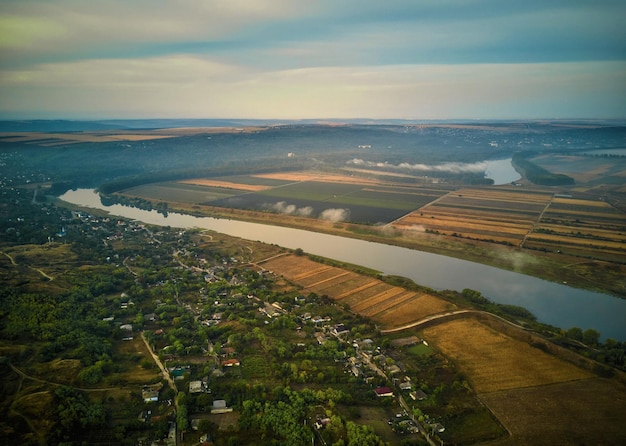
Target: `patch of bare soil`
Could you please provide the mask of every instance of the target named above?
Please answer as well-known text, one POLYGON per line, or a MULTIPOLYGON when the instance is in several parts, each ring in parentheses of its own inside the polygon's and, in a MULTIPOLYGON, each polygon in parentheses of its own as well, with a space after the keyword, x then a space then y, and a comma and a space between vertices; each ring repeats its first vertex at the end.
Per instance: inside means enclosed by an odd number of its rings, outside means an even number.
POLYGON ((509 438, 488 443, 492 446, 513 444, 520 445, 626 445, 626 424, 623 417, 626 412, 626 388, 612 380, 594 378, 542 386, 488 393, 479 396, 511 434, 509 438))

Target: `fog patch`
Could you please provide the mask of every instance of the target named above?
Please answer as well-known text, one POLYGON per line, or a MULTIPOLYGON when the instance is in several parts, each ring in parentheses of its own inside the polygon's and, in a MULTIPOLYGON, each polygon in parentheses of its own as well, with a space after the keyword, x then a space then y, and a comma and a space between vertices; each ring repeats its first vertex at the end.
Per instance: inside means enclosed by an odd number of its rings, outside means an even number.
POLYGON ((413 164, 406 162, 398 164, 393 164, 386 162, 377 162, 367 161, 362 159, 355 158, 346 162, 346 163, 361 166, 400 170, 408 170, 422 172, 436 172, 459 173, 482 173, 487 169, 488 163, 484 161, 472 163, 450 162, 439 164, 413 164))
POLYGON ((425 227, 422 225, 415 225, 415 224, 402 228, 412 232, 426 232, 426 227, 425 227))
POLYGON ((320 219, 329 221, 334 222, 339 222, 347 220, 349 217, 349 209, 334 208, 330 208, 323 211, 318 215, 320 219))
POLYGON ((381 224, 377 227, 379 228, 379 233, 387 237, 394 237, 398 234, 397 233, 396 229, 390 224, 381 224))
POLYGON ((523 272, 526 266, 539 262, 535 258, 523 252, 509 250, 509 249, 501 247, 494 247, 494 254, 504 263, 510 265, 513 271, 518 272, 523 272))
POLYGON ((285 201, 281 201, 276 203, 270 204, 264 204, 264 207, 272 210, 278 213, 291 215, 306 216, 310 216, 313 212, 313 207, 309 206, 299 208, 293 204, 289 204, 285 201))

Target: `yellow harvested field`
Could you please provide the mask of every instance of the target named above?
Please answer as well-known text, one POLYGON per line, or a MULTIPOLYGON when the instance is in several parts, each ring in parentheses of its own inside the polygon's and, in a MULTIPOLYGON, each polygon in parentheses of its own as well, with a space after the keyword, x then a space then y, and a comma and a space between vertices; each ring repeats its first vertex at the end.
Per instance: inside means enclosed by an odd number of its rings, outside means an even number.
POLYGON ((598 238, 618 240, 626 240, 626 228, 623 232, 618 232, 608 229, 600 229, 592 227, 578 228, 574 228, 563 225, 551 224, 540 224, 535 227, 535 231, 541 231, 539 230, 550 231, 556 233, 560 233, 560 235, 570 235, 575 236, 577 232, 582 232, 586 235, 588 234, 598 238))
POLYGON ((174 135, 153 134, 149 133, 136 134, 132 133, 124 134, 108 134, 100 132, 96 133, 87 132, 65 133, 18 132, 2 133, 11 136, 2 140, 9 142, 20 142, 37 144, 43 146, 52 146, 84 142, 108 142, 124 140, 129 141, 137 141, 157 139, 170 138, 174 135))
POLYGON ((400 287, 390 285, 376 279, 339 268, 320 264, 312 261, 306 257, 290 255, 274 258, 263 263, 263 267, 272 271, 303 287, 305 291, 325 295, 341 303, 349 306, 351 310, 375 320, 389 327, 395 327, 419 320, 430 315, 454 309, 454 305, 434 296, 420 292, 410 291, 400 287))
POLYGON ((552 196, 552 194, 548 192, 544 193, 527 193, 516 189, 512 190, 502 189, 462 189, 450 194, 449 196, 461 196, 467 198, 488 199, 498 201, 505 201, 523 203, 541 203, 545 204, 549 202, 552 196))
POLYGON ((303 172, 280 172, 278 173, 260 174, 252 175, 253 177, 297 182, 310 181, 331 182, 340 183, 363 184, 380 184, 379 181, 362 178, 357 178, 346 175, 333 175, 321 173, 303 172))
POLYGON ((347 305, 351 308, 363 301, 368 300, 373 297, 379 295, 389 289, 390 286, 378 280, 376 284, 362 291, 355 293, 351 294, 349 297, 341 299, 340 303, 347 305))
POLYGON ((474 319, 457 319, 425 329, 423 333, 425 338, 448 357, 453 358, 458 367, 466 374, 477 393, 485 393, 551 384, 591 378, 592 374, 558 358, 492 329, 474 319))
POLYGON ((452 223, 456 223, 464 225, 473 225, 477 227, 506 228, 510 230, 516 230, 520 232, 525 232, 531 227, 535 219, 529 216, 522 218, 517 218, 505 215, 501 216, 492 213, 462 212, 464 211, 456 212, 452 210, 444 212, 429 213, 422 216, 419 212, 415 212, 403 218, 396 224, 412 224, 416 223, 434 225, 448 225, 452 223))
POLYGON ((510 433, 510 437, 488 443, 493 446, 508 445, 626 445, 626 426, 624 422, 624 413, 626 409, 626 387, 611 380, 593 378, 536 387, 517 389, 480 395, 480 398, 510 433))
POLYGON ((332 268, 331 266, 324 265, 320 265, 318 268, 307 270, 293 277, 293 280, 300 281, 304 280, 310 277, 333 269, 332 268))
POLYGON ((555 243, 555 246, 559 244, 564 244, 586 246, 592 246, 603 249, 626 249, 626 243, 614 241, 598 240, 587 238, 579 238, 574 235, 570 236, 564 235, 554 235, 548 234, 534 233, 529 238, 529 240, 542 242, 543 241, 555 243))
POLYGON ((409 291, 403 290, 402 292, 377 303, 368 307, 367 309, 363 311, 363 314, 369 317, 375 317, 375 316, 393 308, 401 305, 409 301, 415 300, 417 293, 409 291))
POLYGON ((168 135, 148 134, 120 134, 118 135, 109 135, 109 137, 116 140, 139 141, 161 139, 172 138, 176 136, 172 135, 168 135))
POLYGON ((626 222, 626 218, 622 215, 614 213, 591 211, 593 210, 572 210, 552 209, 548 209, 544 215, 544 218, 552 217, 557 216, 569 216, 570 218, 587 217, 594 217, 600 219, 624 219, 626 222))
POLYGON ((356 288, 353 287, 344 292, 335 296, 335 300, 340 300, 346 298, 351 295, 362 292, 380 282, 374 279, 373 279, 361 285, 355 284, 356 288))
POLYGON ((351 274, 347 271, 339 272, 339 273, 335 272, 335 274, 331 276, 318 281, 309 285, 310 288, 319 290, 321 288, 325 288, 332 285, 334 283, 341 283, 342 279, 351 274))
POLYGON ((570 198, 560 197, 555 197, 552 201, 553 204, 563 204, 579 206, 586 206, 602 208, 612 208, 612 206, 605 202, 596 200, 590 200, 570 198))
POLYGON ((259 185, 254 185, 215 180, 204 179, 200 178, 201 179, 196 179, 182 180, 178 182, 182 184, 187 184, 203 186, 214 187, 218 187, 230 189, 250 191, 260 191, 265 190, 270 188, 269 186, 259 185))
POLYGON ((372 296, 366 299, 362 299, 358 301, 359 302, 351 306, 351 309, 357 312, 363 312, 368 311, 372 308, 377 306, 380 303, 392 298, 405 292, 404 288, 396 287, 385 288, 382 292, 372 296))
POLYGON ((401 223, 395 224, 400 230, 403 226, 426 225, 431 229, 446 230, 447 232, 458 231, 466 231, 470 230, 483 231, 492 231, 496 233, 513 234, 525 235, 532 227, 531 223, 526 226, 507 223, 499 224, 496 222, 492 222, 459 218, 449 217, 433 219, 419 218, 409 218, 403 219, 401 223))
POLYGON ((514 188, 467 188, 452 192, 395 221, 392 225, 399 230, 411 230, 416 227, 446 235, 456 235, 466 238, 513 245, 518 245, 531 230, 542 212, 552 199, 552 192, 529 192, 514 188))
POLYGON ((316 273, 311 275, 301 276, 295 279, 298 283, 308 288, 313 288, 317 283, 321 284, 333 279, 344 271, 331 267, 327 269, 316 273))
POLYGON ((455 305, 429 294, 421 293, 416 293, 413 299, 403 302, 376 315, 375 319, 385 326, 392 327, 399 327, 435 314, 456 309, 455 305))

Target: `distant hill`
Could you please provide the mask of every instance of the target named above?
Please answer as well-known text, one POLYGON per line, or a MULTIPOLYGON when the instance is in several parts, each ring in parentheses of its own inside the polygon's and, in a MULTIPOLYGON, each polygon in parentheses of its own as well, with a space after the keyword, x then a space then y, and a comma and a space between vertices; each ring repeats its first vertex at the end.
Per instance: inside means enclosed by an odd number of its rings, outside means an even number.
POLYGON ((0 132, 72 132, 95 131, 130 128, 119 124, 108 123, 96 121, 83 121, 61 120, 20 120, 16 121, 0 121, 0 132))
POLYGON ((562 126, 573 127, 606 127, 613 126, 621 128, 626 124, 625 120, 541 120, 537 121, 493 120, 489 121, 477 120, 414 120, 392 119, 313 119, 291 120, 265 119, 122 119, 84 120, 0 120, 0 132, 78 132, 112 130, 130 130, 199 127, 236 127, 259 126, 322 125, 338 125, 342 124, 363 125, 384 125, 401 126, 410 125, 437 126, 473 126, 478 128, 485 127, 495 128, 500 127, 515 128, 519 130, 538 130, 555 129, 562 126))

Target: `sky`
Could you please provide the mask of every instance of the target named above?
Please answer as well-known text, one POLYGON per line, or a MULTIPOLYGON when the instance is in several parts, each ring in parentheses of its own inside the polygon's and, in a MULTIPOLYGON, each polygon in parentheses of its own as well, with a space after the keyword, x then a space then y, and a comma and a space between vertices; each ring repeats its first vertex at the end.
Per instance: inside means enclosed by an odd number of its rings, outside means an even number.
POLYGON ((626 118, 626 0, 123 0, 0 0, 0 119, 240 118, 245 119, 509 119, 626 118))

